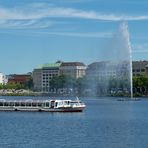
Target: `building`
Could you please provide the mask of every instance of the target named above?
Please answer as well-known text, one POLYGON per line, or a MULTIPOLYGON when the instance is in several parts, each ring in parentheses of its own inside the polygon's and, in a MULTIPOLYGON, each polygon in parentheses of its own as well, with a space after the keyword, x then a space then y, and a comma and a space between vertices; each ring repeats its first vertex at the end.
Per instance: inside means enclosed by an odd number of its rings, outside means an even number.
POLYGON ((8 78, 8 83, 13 83, 18 84, 16 83, 24 85, 27 83, 31 76, 31 74, 11 74, 13 75, 9 75, 8 78))
POLYGON ((133 61, 132 63, 133 71, 133 75, 136 76, 144 75, 148 75, 148 61, 133 61))
POLYGON ((103 61, 99 62, 96 62, 92 63, 89 65, 88 66, 86 72, 87 77, 92 78, 102 79, 105 78, 105 79, 111 77, 121 77, 127 75, 128 75, 128 71, 129 67, 128 65, 129 63, 125 61, 123 62, 117 62, 119 63, 114 62, 103 61))
POLYGON ((50 88, 50 80, 55 76, 59 75, 59 68, 61 65, 61 63, 59 62, 56 63, 44 64, 38 67, 33 70, 33 76, 34 90, 37 91, 45 93, 47 93, 51 91, 50 88))
POLYGON ((127 61, 114 62, 112 61, 102 61, 98 62, 94 62, 88 65, 86 72, 86 84, 85 82, 86 88, 86 93, 90 95, 106 95, 110 93, 113 89, 116 89, 116 91, 121 90, 127 91, 128 87, 130 83, 130 63, 127 61), (122 84, 121 86, 121 82, 122 84))
POLYGON ((70 76, 76 79, 83 77, 85 75, 86 67, 84 63, 80 62, 63 62, 60 67, 60 74, 62 74, 70 76))
POLYGON ((55 63, 45 64, 44 64, 38 67, 33 70, 33 76, 34 90, 37 91, 45 93, 53 93, 56 91, 51 89, 50 84, 51 79, 55 76, 62 75, 67 75, 77 79, 78 78, 83 77, 85 74, 86 67, 83 63, 79 62, 63 62, 59 61, 55 63))
POLYGON ((0 84, 6 84, 7 83, 7 79, 5 75, 2 73, 0 73, 0 84))

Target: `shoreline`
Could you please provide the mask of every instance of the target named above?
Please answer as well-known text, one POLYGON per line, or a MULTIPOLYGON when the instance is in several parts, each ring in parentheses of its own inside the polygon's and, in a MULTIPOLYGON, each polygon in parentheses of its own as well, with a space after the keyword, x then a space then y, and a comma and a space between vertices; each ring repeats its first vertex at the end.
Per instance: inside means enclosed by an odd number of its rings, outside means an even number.
MULTIPOLYGON (((18 90, 12 89, 0 89, 0 96, 44 96, 59 97, 76 97, 74 96, 83 97, 127 97, 125 98, 130 97, 130 95, 126 93, 122 93, 110 94, 104 95, 106 94, 98 95, 93 95, 87 94, 89 95, 71 94, 66 93, 68 94, 63 93, 65 94, 59 93, 50 93, 36 92, 31 90, 23 89, 16 89, 18 90)), ((135 93, 134 93, 133 97, 148 97, 148 94, 142 94, 137 92, 135 93)))

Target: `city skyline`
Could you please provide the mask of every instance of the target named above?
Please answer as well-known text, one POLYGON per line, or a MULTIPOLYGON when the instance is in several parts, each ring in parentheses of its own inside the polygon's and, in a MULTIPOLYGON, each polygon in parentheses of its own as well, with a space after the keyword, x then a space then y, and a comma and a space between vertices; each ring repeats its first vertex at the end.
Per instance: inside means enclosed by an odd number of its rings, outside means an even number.
POLYGON ((79 61, 88 64, 94 61, 103 60, 102 51, 103 47, 118 29, 121 22, 126 21, 128 25, 132 50, 132 54, 133 60, 148 60, 148 39, 147 34, 148 14, 147 10, 148 4, 146 0, 137 1, 139 0, 131 1, 127 0, 123 1, 117 0, 112 0, 108 2, 107 0, 60 0, 56 1, 50 0, 38 0, 37 2, 34 0, 10 0, 0 1, 0 45, 1 43, 0 71, 6 74, 15 73, 25 73, 33 70, 37 66, 44 63, 53 63, 58 60, 69 61, 79 61))

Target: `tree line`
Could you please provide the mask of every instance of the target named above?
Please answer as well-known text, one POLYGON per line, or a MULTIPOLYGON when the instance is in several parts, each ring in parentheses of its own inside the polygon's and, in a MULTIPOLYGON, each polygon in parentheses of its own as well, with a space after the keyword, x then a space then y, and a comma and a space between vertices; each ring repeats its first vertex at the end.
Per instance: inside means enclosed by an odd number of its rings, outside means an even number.
MULTIPOLYGON (((63 89, 65 93, 73 93, 79 95, 97 95, 95 96, 107 95, 111 96, 112 94, 116 95, 129 96, 130 94, 130 81, 128 77, 123 77, 119 78, 113 77, 98 79, 100 78, 91 78, 85 77, 76 79, 69 76, 63 75, 59 75, 61 76, 56 76, 51 79, 50 84, 51 89, 55 89, 58 94, 58 92, 59 88, 61 90, 63 89)), ((142 76, 133 76, 133 89, 134 95, 138 95, 140 96, 144 95, 148 95, 148 76, 146 75, 142 76)))
MULTIPOLYGON (((106 79, 92 78, 84 77, 76 79, 67 75, 61 75, 57 76, 54 76, 49 83, 50 88, 51 92, 53 90, 57 93, 78 95, 83 96, 88 96, 86 95, 94 96, 94 95, 98 96, 105 95, 103 96, 110 95, 108 96, 115 95, 127 95, 127 97, 130 93, 130 86, 128 78, 124 77, 120 78, 110 77, 106 79)), ((148 95, 148 76, 146 75, 142 76, 133 76, 133 91, 136 96, 148 95)), ((28 89, 33 90, 33 80, 30 76, 30 78, 27 82, 23 84, 17 83, 8 83, 4 85, 0 84, 0 89, 28 89)))
MULTIPOLYGON (((100 78, 91 78, 85 77, 76 79, 69 76, 63 75, 59 75, 61 76, 56 76, 50 81, 50 85, 51 89, 56 89, 56 91, 57 93, 59 89, 64 89, 68 91, 71 90, 71 93, 74 93, 80 95, 94 95, 98 96, 105 95, 113 95, 111 94, 118 95, 129 96, 130 94, 130 81, 128 77, 111 77, 99 79, 100 78)), ((133 91, 135 96, 137 96, 148 95, 148 76, 144 75, 142 76, 133 76, 133 91)))

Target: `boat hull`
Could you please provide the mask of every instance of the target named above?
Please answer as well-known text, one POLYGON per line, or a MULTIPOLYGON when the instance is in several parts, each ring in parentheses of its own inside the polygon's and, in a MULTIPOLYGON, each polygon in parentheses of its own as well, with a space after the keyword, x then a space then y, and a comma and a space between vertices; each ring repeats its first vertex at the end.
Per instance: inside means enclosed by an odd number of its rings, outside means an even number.
POLYGON ((19 108, 5 107, 0 107, 0 111, 15 111, 30 112, 82 112, 84 108, 56 108, 58 109, 54 108, 55 109, 48 108, 50 109, 46 108, 48 109, 44 108, 19 108))

